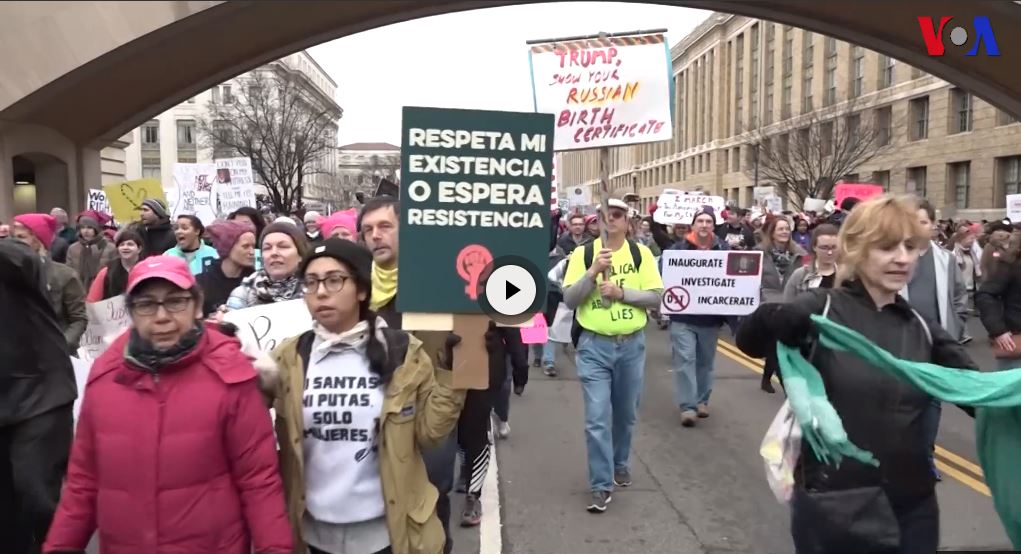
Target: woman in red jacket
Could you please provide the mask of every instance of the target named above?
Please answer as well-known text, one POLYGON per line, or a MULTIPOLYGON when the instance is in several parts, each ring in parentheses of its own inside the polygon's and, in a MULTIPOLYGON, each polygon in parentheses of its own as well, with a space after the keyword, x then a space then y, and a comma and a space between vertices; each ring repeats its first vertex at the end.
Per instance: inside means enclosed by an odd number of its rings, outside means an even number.
POLYGON ((96 529, 102 554, 250 554, 291 554, 292 545, 270 418, 259 392, 254 369, 239 348, 239 342, 216 327, 201 324, 202 295, 184 260, 168 256, 153 256, 135 265, 128 276, 127 303, 133 325, 96 361, 89 376, 60 503, 43 549, 45 553, 83 551, 96 529))

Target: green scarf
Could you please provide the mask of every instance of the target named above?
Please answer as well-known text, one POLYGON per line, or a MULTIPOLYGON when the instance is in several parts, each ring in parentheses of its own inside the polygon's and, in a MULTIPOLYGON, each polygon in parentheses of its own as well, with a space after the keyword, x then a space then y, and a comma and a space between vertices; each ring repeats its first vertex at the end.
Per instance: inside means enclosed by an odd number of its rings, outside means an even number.
MULTIPOLYGON (((847 352, 943 401, 976 407, 976 431, 979 459, 998 514, 1015 548, 1021 547, 1021 481, 1011 469, 1021 457, 1021 368, 987 373, 898 359, 856 332, 819 315, 813 315, 812 319, 819 330, 819 344, 832 350, 847 352)), ((802 355, 799 349, 778 343, 777 351, 780 368, 791 409, 800 424, 804 438, 820 461, 838 466, 844 456, 874 465, 879 464, 870 453, 859 448, 850 442, 838 414, 829 402, 818 370, 802 355)))

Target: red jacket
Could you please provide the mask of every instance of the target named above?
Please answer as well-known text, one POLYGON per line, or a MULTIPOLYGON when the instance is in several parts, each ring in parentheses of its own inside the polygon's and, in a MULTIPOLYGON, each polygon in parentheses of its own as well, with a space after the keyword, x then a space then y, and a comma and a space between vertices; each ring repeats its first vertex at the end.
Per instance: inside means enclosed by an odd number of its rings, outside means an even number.
POLYGON ((58 508, 43 549, 44 553, 83 550, 97 528, 102 554, 251 554, 253 544, 256 553, 291 554, 292 543, 270 417, 258 389, 256 372, 239 348, 239 341, 207 326, 198 346, 178 362, 162 368, 157 376, 137 368, 123 357, 129 333, 118 338, 93 366, 87 382, 69 466, 58 508))

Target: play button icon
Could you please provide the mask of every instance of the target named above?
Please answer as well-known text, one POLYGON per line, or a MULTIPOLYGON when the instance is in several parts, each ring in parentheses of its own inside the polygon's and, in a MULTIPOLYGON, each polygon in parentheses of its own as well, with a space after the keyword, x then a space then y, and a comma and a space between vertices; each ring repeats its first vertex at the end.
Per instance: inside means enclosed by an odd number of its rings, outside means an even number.
POLYGON ((483 311, 492 317, 505 323, 519 316, 525 316, 525 320, 532 314, 542 311, 545 304, 545 283, 542 274, 525 259, 511 256, 495 259, 483 274, 487 275, 479 301, 483 311))

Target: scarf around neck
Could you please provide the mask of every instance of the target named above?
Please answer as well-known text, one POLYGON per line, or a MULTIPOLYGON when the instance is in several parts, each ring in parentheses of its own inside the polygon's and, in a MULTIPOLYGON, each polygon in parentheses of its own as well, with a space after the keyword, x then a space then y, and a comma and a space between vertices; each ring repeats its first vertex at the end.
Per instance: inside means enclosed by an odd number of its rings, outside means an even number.
POLYGON ((371 278, 372 289, 370 307, 373 311, 377 311, 388 304, 396 295, 397 291, 397 276, 398 268, 385 269, 374 263, 372 263, 371 278))
POLYGON ((197 345, 204 333, 204 326, 197 323, 194 328, 183 335, 179 343, 169 349, 159 350, 150 342, 142 339, 135 328, 131 329, 129 339, 125 348, 125 358, 133 362, 139 367, 152 373, 157 373, 160 369, 181 359, 192 351, 197 345))
POLYGON ((281 281, 273 281, 264 268, 243 279, 242 283, 250 287, 259 301, 267 303, 291 300, 301 296, 301 281, 296 274, 292 275, 281 281))
MULTIPOLYGON (((317 323, 313 323, 313 331, 319 341, 315 348, 314 353, 321 357, 330 352, 342 352, 350 350, 364 351, 369 338, 369 322, 363 319, 350 329, 341 333, 332 333, 317 323)), ((377 338, 385 345, 381 330, 387 326, 384 320, 377 317, 375 322, 377 338)))

